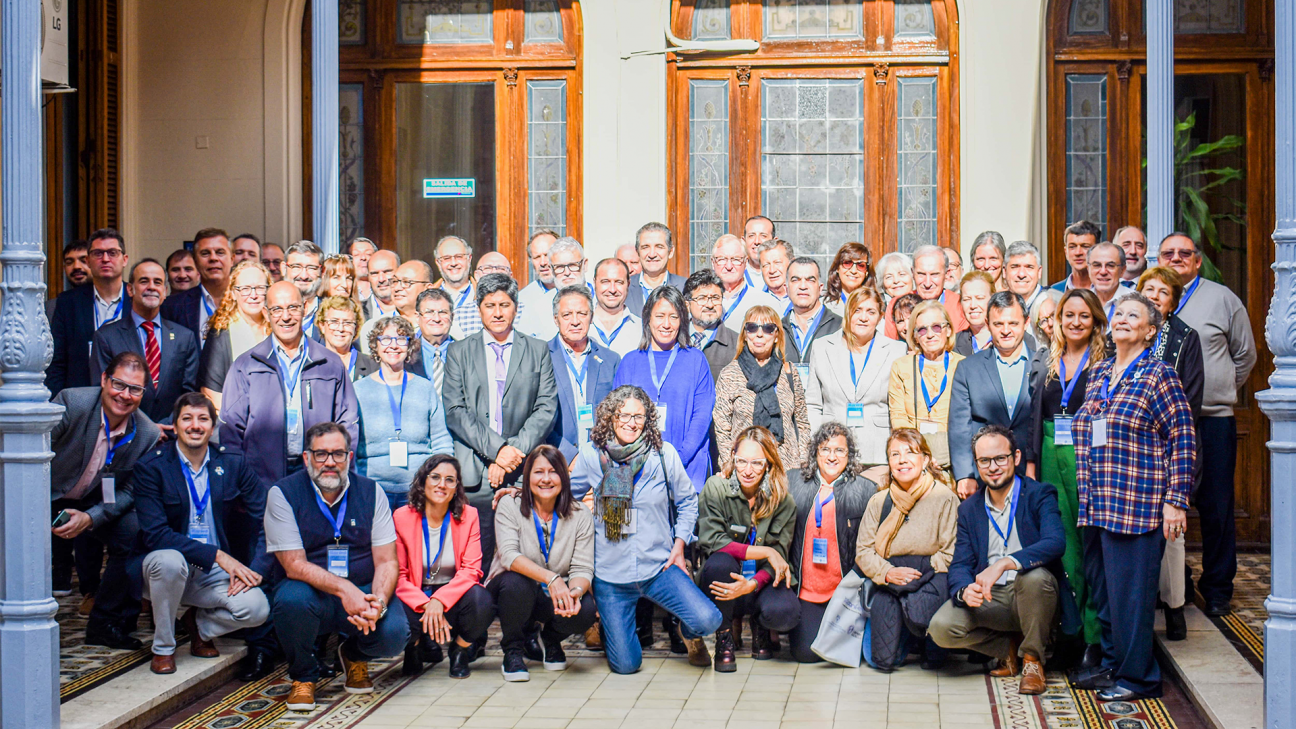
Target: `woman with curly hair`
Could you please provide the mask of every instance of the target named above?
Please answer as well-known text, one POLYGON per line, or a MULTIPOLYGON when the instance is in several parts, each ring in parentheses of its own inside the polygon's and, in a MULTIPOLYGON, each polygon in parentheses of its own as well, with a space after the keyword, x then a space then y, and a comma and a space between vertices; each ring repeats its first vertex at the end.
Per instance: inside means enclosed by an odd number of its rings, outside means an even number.
POLYGON ((317 310, 317 318, 326 348, 340 358, 347 368, 352 382, 358 381, 378 370, 378 365, 372 357, 360 351, 356 341, 358 330, 364 321, 362 306, 355 299, 341 296, 333 296, 322 299, 317 310))
POLYGON ((862 287, 876 288, 871 251, 859 242, 848 242, 839 249, 831 263, 826 281, 825 303, 835 313, 842 315, 848 296, 862 287))
POLYGON ((229 278, 231 282, 215 312, 208 321, 208 330, 200 358, 198 383, 201 391, 220 409, 224 381, 234 360, 264 340, 271 332, 270 320, 265 311, 266 294, 272 281, 269 270, 258 261, 249 259, 235 265, 229 278))
POLYGON ((635 631, 636 602, 643 596, 678 617, 692 665, 707 666, 711 664, 701 637, 720 628, 721 613, 690 579, 684 563, 684 546, 692 540, 698 513, 698 496, 675 447, 664 441, 658 427, 658 411, 651 398, 638 386, 626 385, 616 388, 597 407, 589 441, 582 445, 572 470, 572 490, 577 499, 591 493, 595 523, 594 590, 602 620, 606 656, 612 672, 626 674, 640 670, 643 652, 635 631))

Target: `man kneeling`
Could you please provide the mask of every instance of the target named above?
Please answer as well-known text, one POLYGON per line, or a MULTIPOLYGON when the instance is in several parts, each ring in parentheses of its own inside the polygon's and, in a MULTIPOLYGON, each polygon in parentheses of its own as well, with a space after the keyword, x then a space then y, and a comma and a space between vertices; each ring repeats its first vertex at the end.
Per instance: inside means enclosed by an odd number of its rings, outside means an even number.
POLYGON ((373 480, 348 472, 352 455, 350 435, 343 425, 329 422, 313 425, 304 435, 303 470, 286 477, 270 487, 265 512, 266 549, 277 557, 283 576, 274 589, 273 622, 287 658, 292 687, 287 700, 289 710, 308 711, 315 707, 314 688, 321 671, 315 650, 317 636, 338 632, 345 638, 338 650, 346 673, 345 690, 353 694, 373 693, 366 661, 401 654, 407 641, 408 625, 402 610, 388 611, 398 576, 396 535, 386 495, 373 480))
POLYGON ((254 561, 258 556, 257 544, 232 544, 236 534, 247 534, 249 529, 228 529, 232 519, 249 518, 261 521, 264 504, 256 474, 239 457, 209 446, 216 422, 216 408, 202 393, 186 393, 178 399, 172 413, 177 444, 155 447, 134 469, 135 504, 140 528, 136 553, 143 557, 144 596, 151 599, 155 626, 151 671, 160 674, 175 673, 175 620, 181 606, 192 606, 183 619, 191 640, 191 655, 208 658, 220 655, 211 640, 238 629, 259 626, 267 620, 271 608, 261 588, 262 574, 239 560, 254 561))
MULTIPOLYGON (((957 539, 949 576, 950 598, 933 617, 928 632, 937 645, 952 649, 971 649, 1000 659, 990 675, 1007 678, 1021 671, 1020 694, 1041 694, 1046 687, 1042 663, 1059 597, 1059 584, 1063 584, 1060 560, 1066 547, 1055 488, 1013 473, 1021 458, 1011 431, 999 425, 986 425, 973 437, 972 446, 982 488, 959 506, 957 539)), ((1074 614, 1073 606, 1065 605, 1063 613, 1074 614)))

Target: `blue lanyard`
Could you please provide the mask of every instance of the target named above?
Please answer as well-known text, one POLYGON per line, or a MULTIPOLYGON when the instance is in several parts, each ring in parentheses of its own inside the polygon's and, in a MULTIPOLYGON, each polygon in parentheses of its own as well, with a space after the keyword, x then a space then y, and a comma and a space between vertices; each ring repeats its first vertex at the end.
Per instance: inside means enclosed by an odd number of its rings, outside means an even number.
MULTIPOLYGON (((1145 349, 1125 368, 1124 375, 1128 376, 1132 376, 1131 374, 1142 360, 1147 356, 1149 350, 1145 349)), ((1109 399, 1109 389, 1111 374, 1110 370, 1107 376, 1103 379, 1101 387, 1101 396, 1104 403, 1109 399)), ((1116 366, 1113 359, 1113 369, 1116 366)))
POLYGON ((105 437, 108 445, 105 462, 105 466, 111 466, 117 449, 130 443, 134 438, 136 434, 136 422, 133 416, 131 418, 131 426, 129 431, 114 444, 112 440, 111 430, 106 412, 104 414, 104 425, 105 437))
MULTIPOLYGON (((580 370, 576 368, 570 353, 563 347, 564 358, 568 368, 572 375, 580 393, 581 399, 585 400, 585 382, 592 353, 587 351, 580 370)), ((651 351, 649 354, 651 360, 651 351)))
POLYGON ((660 398, 661 390, 662 386, 668 377, 680 348, 676 346, 672 348, 671 353, 668 359, 665 369, 661 378, 657 377, 654 352, 650 349, 647 352, 649 363, 651 377, 656 390, 655 398, 660 398))
POLYGON ((315 494, 317 504, 320 510, 328 522, 333 526, 335 543, 339 542, 347 508, 347 501, 349 497, 349 493, 343 495, 341 500, 337 518, 333 517, 330 507, 322 498, 317 490, 315 494))
MULTIPOLYGON (((461 294, 459 300, 455 305, 455 309, 461 308, 469 296, 472 292, 472 284, 470 283, 461 294)), ((441 288, 444 290, 447 289, 443 281, 441 288)))
POLYGON ((1193 283, 1186 288, 1179 304, 1175 311, 1176 315, 1180 313, 1186 305, 1191 297, 1195 292, 1200 284, 1201 280, 1200 274, 1194 279, 1193 283))
POLYGON ((727 322, 731 315, 737 308, 747 292, 749 287, 750 286, 745 282, 743 288, 740 292, 733 303, 724 312, 722 318, 722 322, 727 322))
POLYGON ((819 311, 807 327, 803 337, 793 321, 793 330, 794 340, 798 351, 804 355, 805 343, 813 341, 814 334, 817 330, 820 324, 826 307, 820 306, 819 311))
POLYGON ((752 275, 750 269, 745 269, 744 274, 744 278, 747 284, 754 287, 760 285, 764 291, 768 292, 768 287, 764 282, 763 276, 760 277, 760 284, 752 280, 752 275))
POLYGON ((816 499, 815 512, 816 528, 822 528, 823 512, 823 507, 834 499, 835 492, 830 492, 828 496, 821 501, 816 499))
POLYGON ((290 401, 297 389, 302 370, 306 361, 306 341, 303 339, 298 357, 300 361, 296 369, 296 374, 292 373, 292 360, 286 360, 281 350, 276 350, 276 356, 281 369, 279 373, 282 383, 287 391, 287 397, 290 401))
POLYGON ((976 338, 976 335, 969 330, 970 340, 971 338, 971 343, 974 353, 978 353, 981 349, 980 345, 976 338))
POLYGON ((536 531, 538 541, 545 563, 546 567, 548 567, 551 552, 553 544, 556 539, 556 533, 559 519, 555 513, 552 517, 552 529, 547 542, 544 533, 541 521, 538 517, 533 506, 532 509, 532 516, 536 531))
POLYGON ((215 310, 208 302, 205 290, 200 288, 199 293, 199 297, 205 311, 209 318, 213 315, 215 310))
POLYGON ((947 351, 944 356, 944 362, 943 366, 944 372, 942 378, 939 392, 935 398, 930 397, 926 382, 922 376, 922 372, 925 365, 926 357, 920 353, 916 355, 919 359, 919 378, 922 392, 927 408, 928 415, 930 415, 935 405, 943 395, 946 390, 948 382, 949 358, 949 352, 947 351))
POLYGON ((618 327, 614 330, 610 336, 606 334, 596 325, 593 327, 601 339, 604 346, 611 347, 612 342, 616 339, 620 332, 632 317, 626 316, 618 327))
POLYGON ((373 298, 374 306, 377 312, 378 318, 394 314, 399 310, 393 303, 393 310, 389 313, 384 311, 379 300, 374 296, 373 298))
POLYGON ((857 390, 858 386, 858 379, 863 370, 867 368, 873 346, 878 338, 876 335, 870 340, 869 346, 866 352, 864 363, 858 373, 855 367, 853 350, 850 353, 850 366, 853 385, 857 390))
POLYGON ((1089 351, 1086 350, 1075 372, 1069 380, 1067 377, 1065 359, 1060 357, 1059 362, 1060 373, 1064 384, 1061 403, 1062 410, 1065 415, 1071 396, 1078 382, 1079 376, 1084 370, 1089 358, 1089 351))
POLYGON ((1008 548, 1009 536, 1012 534, 1015 515, 1019 502, 1019 494, 1021 485, 1021 481, 1020 477, 1015 477, 1011 500, 1007 530, 1001 530, 991 511, 988 496, 985 505, 987 515, 992 526, 1002 539, 1006 550, 1008 548))
MULTIPOLYGON (((439 542, 437 551, 435 557, 427 563, 425 581, 430 582, 437 570, 439 566, 444 546, 446 532, 450 529, 449 518, 449 513, 443 518, 439 534, 439 542)), ((431 554, 431 544, 430 531, 426 515, 424 515, 422 522, 423 532, 425 547, 425 554, 431 554)))
POLYGON ((315 322, 318 312, 318 303, 309 316, 310 317, 303 316, 302 327, 304 332, 313 332, 315 322))
POLYGON ((358 351, 354 349, 350 352, 349 362, 347 367, 348 375, 349 380, 354 377, 354 371, 358 356, 358 351))
POLYGON ((197 474, 191 474, 190 466, 187 460, 182 457, 182 472, 186 481, 195 511, 196 516, 200 521, 206 509, 211 495, 210 481, 205 492, 201 498, 198 495, 195 483, 195 476, 204 472, 207 468, 205 463, 199 470, 197 474))
POLYGON ((124 292, 120 292, 115 312, 106 320, 101 322, 99 318, 98 305, 93 306, 93 310, 95 321, 95 328, 96 330, 105 324, 116 320, 120 318, 123 310, 124 300, 124 292))
POLYGON ((1118 301, 1114 299, 1108 306, 1106 312, 1108 323, 1109 330, 1111 326, 1111 320, 1118 301))
POLYGON ((398 401, 394 398, 392 391, 395 385, 386 385, 385 381, 386 389, 393 418, 395 430, 398 436, 401 431, 403 401, 408 379, 408 373, 402 370, 402 377, 400 391, 400 400, 398 401))

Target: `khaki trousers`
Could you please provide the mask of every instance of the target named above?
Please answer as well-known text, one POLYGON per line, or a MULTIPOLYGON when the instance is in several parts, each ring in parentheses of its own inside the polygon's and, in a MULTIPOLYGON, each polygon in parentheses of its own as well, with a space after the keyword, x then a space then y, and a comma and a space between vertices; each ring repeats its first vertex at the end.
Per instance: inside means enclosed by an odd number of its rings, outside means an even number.
POLYGON ((1058 585, 1055 577, 1045 567, 1018 573, 1013 583, 992 587, 992 599, 976 608, 957 607, 952 600, 946 602, 935 615, 929 626, 929 635, 939 646, 949 649, 970 649, 1000 659, 1008 657, 1012 636, 1017 633, 1024 634, 1018 655, 1029 655, 1042 660, 1050 633, 1058 599, 1058 585))

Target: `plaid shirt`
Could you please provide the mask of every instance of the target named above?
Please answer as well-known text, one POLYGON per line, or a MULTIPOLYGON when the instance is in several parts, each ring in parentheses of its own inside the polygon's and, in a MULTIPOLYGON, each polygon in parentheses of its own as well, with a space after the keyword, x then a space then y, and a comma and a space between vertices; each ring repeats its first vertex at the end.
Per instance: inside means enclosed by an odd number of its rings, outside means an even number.
POLYGON ((1102 399, 1102 383, 1111 376, 1114 358, 1100 363, 1090 371, 1085 401, 1073 421, 1072 428, 1076 455, 1079 506, 1078 525, 1099 527, 1120 534, 1142 534, 1162 526, 1164 503, 1187 509, 1196 458, 1195 431, 1190 408, 1176 372, 1164 363, 1145 357, 1132 372, 1128 370, 1110 393, 1108 402, 1102 399), (1093 420, 1105 417, 1107 442, 1103 447, 1093 447, 1093 420))
POLYGON ((476 300, 476 282, 470 279, 468 287, 461 292, 456 294, 447 288, 443 279, 436 285, 447 292, 454 303, 453 310, 453 333, 456 340, 462 339, 481 330, 483 326, 476 300))

